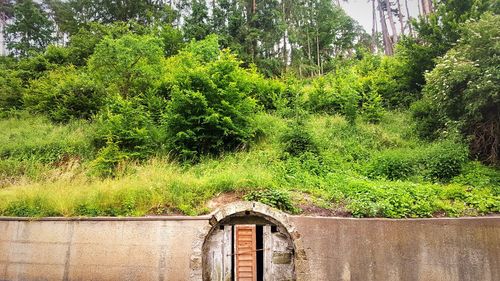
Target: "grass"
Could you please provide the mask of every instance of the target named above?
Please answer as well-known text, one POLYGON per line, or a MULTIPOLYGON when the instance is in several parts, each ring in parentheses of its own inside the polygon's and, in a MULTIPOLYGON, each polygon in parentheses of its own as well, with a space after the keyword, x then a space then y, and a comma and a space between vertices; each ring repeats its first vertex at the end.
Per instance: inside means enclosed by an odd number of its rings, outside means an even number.
POLYGON ((118 172, 114 178, 100 178, 92 175, 90 164, 95 154, 92 144, 92 124, 73 122, 66 125, 55 125, 40 117, 23 114, 0 120, 0 130, 5 133, 0 136, 0 216, 138 216, 162 214, 176 214, 197 215, 211 211, 207 204, 209 200, 226 193, 249 194, 254 198, 279 206, 289 206, 291 202, 296 204, 285 211, 300 213, 301 204, 315 204, 324 209, 329 209, 358 217, 390 217, 395 218, 416 217, 481 215, 500 212, 500 171, 474 162, 465 162, 463 171, 444 183, 425 176, 428 168, 418 166, 413 176, 391 181, 383 174, 371 177, 370 166, 380 155, 391 154, 403 157, 409 153, 426 155, 440 144, 420 142, 413 134, 407 114, 403 112, 388 112, 377 126, 359 121, 354 127, 340 116, 316 115, 308 117, 306 125, 319 149, 319 153, 307 153, 292 157, 283 153, 280 138, 290 124, 289 120, 269 114, 258 114, 255 123, 262 133, 255 144, 249 149, 226 154, 216 158, 206 157, 196 164, 189 165, 175 162, 166 155, 160 155, 143 162, 125 161, 118 166, 118 172))

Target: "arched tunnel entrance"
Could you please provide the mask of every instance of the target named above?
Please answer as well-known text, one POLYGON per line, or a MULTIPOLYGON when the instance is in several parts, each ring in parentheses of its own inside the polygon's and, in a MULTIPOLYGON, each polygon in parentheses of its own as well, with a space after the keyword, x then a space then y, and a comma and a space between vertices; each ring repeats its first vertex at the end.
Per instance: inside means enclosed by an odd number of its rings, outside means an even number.
POLYGON ((304 252, 301 248, 297 253, 297 233, 291 234, 290 226, 287 222, 287 215, 259 203, 242 202, 220 211, 214 215, 211 227, 204 239, 202 250, 202 276, 204 281, 283 281, 302 280, 302 278, 297 278, 296 265, 298 257, 301 261, 306 258, 304 252))

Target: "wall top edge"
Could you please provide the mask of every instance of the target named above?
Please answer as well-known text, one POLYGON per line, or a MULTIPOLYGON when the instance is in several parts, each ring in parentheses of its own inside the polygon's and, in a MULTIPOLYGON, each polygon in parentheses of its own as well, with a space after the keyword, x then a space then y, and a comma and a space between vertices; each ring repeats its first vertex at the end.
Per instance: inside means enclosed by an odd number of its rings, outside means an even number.
POLYGON ((433 221, 476 221, 495 220, 500 220, 500 214, 496 215, 479 216, 473 217, 449 217, 427 218, 404 218, 400 219, 386 218, 364 218, 342 217, 315 216, 304 216, 296 215, 288 216, 292 219, 315 219, 332 220, 355 221, 373 221, 396 222, 407 222, 412 221, 416 222, 433 221))
POLYGON ((210 220, 211 216, 205 215, 207 216, 156 216, 134 217, 39 217, 41 218, 33 217, 14 217, 0 216, 0 221, 206 221, 210 220))
MULTIPOLYGON (((210 215, 206 215, 202 216, 156 216, 134 217, 43 217, 39 218, 33 217, 16 217, 0 216, 0 221, 208 221, 213 217, 210 215)), ((363 218, 341 217, 310 216, 304 216, 290 215, 290 219, 315 219, 326 220, 349 221, 390 221, 394 222, 415 221, 415 222, 422 221, 460 221, 467 220, 465 221, 500 220, 500 215, 495 215, 476 217, 462 217, 452 218, 448 217, 438 218, 412 218, 400 219, 378 218, 363 218)))

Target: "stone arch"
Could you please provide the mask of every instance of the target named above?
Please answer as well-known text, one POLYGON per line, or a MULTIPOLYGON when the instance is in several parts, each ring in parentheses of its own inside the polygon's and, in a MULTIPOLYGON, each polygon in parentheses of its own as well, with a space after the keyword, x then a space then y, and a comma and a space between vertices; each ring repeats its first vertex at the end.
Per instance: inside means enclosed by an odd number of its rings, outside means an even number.
POLYGON ((274 223, 285 230, 292 242, 294 250, 294 257, 295 275, 297 281, 303 281, 310 280, 309 266, 305 250, 303 246, 301 236, 289 219, 288 215, 278 210, 261 203, 255 202, 249 202, 243 201, 229 204, 211 213, 210 217, 209 224, 202 229, 197 235, 192 246, 193 253, 190 260, 190 266, 191 270, 190 281, 199 281, 203 279, 203 254, 205 243, 212 233, 222 221, 244 214, 250 214, 261 217, 274 223))

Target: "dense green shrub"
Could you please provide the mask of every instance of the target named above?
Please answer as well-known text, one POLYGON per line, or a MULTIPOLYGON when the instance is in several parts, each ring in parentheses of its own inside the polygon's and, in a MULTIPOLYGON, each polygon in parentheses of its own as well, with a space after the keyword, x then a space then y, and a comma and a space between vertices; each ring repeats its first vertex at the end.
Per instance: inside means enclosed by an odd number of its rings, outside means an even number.
POLYGON ((434 181, 446 182, 450 181, 453 177, 457 176, 461 173, 463 165, 465 164, 468 159, 468 151, 467 147, 459 142, 449 140, 435 143, 429 148, 425 152, 420 161, 425 166, 425 176, 434 181))
POLYGON ((368 167, 368 173, 370 176, 375 178, 380 177, 385 178, 391 180, 405 180, 414 175, 418 172, 417 161, 414 156, 412 151, 406 150, 388 150, 380 153, 371 161, 368 167))
POLYGON ((309 95, 309 106, 313 112, 322 112, 330 114, 339 114, 344 115, 352 124, 356 117, 359 103, 361 98, 360 91, 359 77, 350 69, 346 69, 342 70, 339 70, 335 73, 315 79, 313 83, 313 88, 309 95))
POLYGON ((252 191, 244 196, 244 200, 249 201, 256 201, 270 206, 278 209, 284 211, 292 213, 297 213, 301 210, 295 207, 289 193, 281 190, 275 189, 265 189, 263 190, 258 190, 252 191))
POLYGON ((306 110, 306 102, 303 89, 303 85, 300 80, 291 75, 289 75, 282 78, 283 83, 284 87, 277 101, 274 102, 276 108, 279 115, 286 117, 290 117, 297 116, 300 112, 306 110))
POLYGON ((72 119, 90 119, 93 115, 97 113, 104 102, 105 94, 104 88, 89 77, 84 73, 75 69, 71 66, 48 72, 46 75, 36 80, 32 80, 24 96, 24 103, 26 108, 32 112, 46 114, 51 120, 59 122, 66 122, 72 119))
POLYGON ((23 80, 23 84, 26 85, 30 80, 37 79, 45 75, 47 71, 53 70, 58 67, 56 64, 50 63, 44 55, 40 54, 35 56, 21 59, 18 63, 15 68, 19 71, 19 77, 23 80))
POLYGON ((163 44, 159 39, 149 35, 141 35, 127 34, 117 39, 114 39, 108 36, 103 39, 96 47, 94 54, 89 58, 88 65, 90 73, 94 76, 96 80, 111 88, 113 85, 117 87, 120 93, 125 97, 137 95, 157 86, 165 71, 163 53, 163 44))
MULTIPOLYGON (((114 152, 114 145, 116 145, 130 157, 137 158, 143 158, 162 151, 164 147, 164 133, 153 120, 149 113, 141 103, 136 99, 125 100, 120 96, 116 96, 107 100, 107 105, 96 118, 97 123, 96 134, 96 143, 97 147, 102 147, 107 146, 106 143, 111 143, 111 146, 101 151, 101 154, 114 152)), ((105 158, 103 161, 110 160, 105 158)))
POLYGON ((293 122, 289 128, 283 134, 280 139, 285 155, 298 156, 304 153, 309 152, 314 154, 318 154, 319 150, 318 146, 311 133, 307 129, 304 121, 299 119, 293 122))
POLYGON ((48 62, 52 64, 63 65, 68 64, 70 61, 69 54, 70 56, 69 50, 68 48, 55 46, 56 45, 49 45, 46 49, 43 55, 48 62))
POLYGON ((163 25, 159 35, 163 42, 164 48, 164 52, 165 56, 169 57, 170 56, 176 55, 180 49, 184 46, 183 38, 183 34, 180 30, 169 25, 163 25))
POLYGON ((14 70, 8 70, 0 69, 0 111, 11 109, 17 109, 21 107, 22 103, 22 95, 24 90, 23 85, 23 81, 19 76, 19 72, 14 70))
POLYGON ((448 182, 454 177, 460 174, 463 166, 468 159, 468 153, 467 149, 462 143, 452 140, 445 140, 426 147, 419 147, 412 149, 407 149, 387 150, 381 152, 371 160, 367 167, 367 171, 370 176, 375 178, 380 177, 392 180, 407 180, 413 176, 420 176, 431 181, 444 182, 448 182))
POLYGON ((363 95, 362 109, 363 119, 371 123, 379 123, 385 111, 383 107, 382 97, 377 93, 373 91, 363 95))
POLYGON ((462 173, 453 179, 453 182, 459 184, 466 186, 477 188, 491 188, 495 196, 500 196, 500 173, 497 168, 485 166, 479 162, 476 161, 472 162, 466 163, 463 167, 462 173))
POLYGON ((226 150, 230 150, 247 145, 254 136, 254 130, 252 123, 256 104, 245 84, 241 83, 241 76, 249 75, 248 71, 239 67, 240 62, 235 57, 227 51, 219 52, 217 59, 207 63, 203 63, 207 56, 211 57, 214 42, 201 41, 199 46, 192 44, 177 56, 170 58, 168 64, 177 67, 167 79, 167 85, 164 89, 170 89, 171 100, 169 104, 165 120, 171 148, 182 157, 193 160, 203 154, 219 154, 226 150))
POLYGON ((437 58, 442 56, 457 43, 461 36, 461 32, 466 22, 470 20, 475 21, 481 17, 481 15, 488 11, 498 14, 500 7, 497 0, 455 0, 453 1, 434 1, 434 12, 427 16, 421 17, 417 20, 412 21, 413 28, 417 36, 412 36, 404 37, 399 42, 396 49, 396 56, 398 60, 404 63, 405 74, 404 79, 400 82, 407 83, 410 93, 419 93, 424 85, 426 84, 425 73, 432 70, 435 67, 437 58))
POLYGON ((397 57, 383 57, 380 62, 380 65, 372 71, 369 72, 362 80, 364 85, 365 91, 377 93, 382 97, 384 105, 389 108, 406 108, 421 96, 416 92, 411 92, 408 86, 409 85, 406 74, 406 65, 403 60, 397 57))
POLYGON ((418 135, 421 139, 430 140, 434 140, 438 139, 442 132, 445 128, 445 121, 438 109, 433 105, 431 100, 424 98, 412 104, 410 108, 415 125, 415 129, 418 135))
MULTIPOLYGON (((462 38, 455 47, 439 60, 435 69, 426 76, 427 83, 424 89, 426 99, 434 112, 440 114, 436 116, 427 116, 422 119, 442 118, 447 126, 446 130, 452 130, 454 125, 461 131, 464 136, 470 138, 470 146, 472 154, 480 159, 490 163, 495 163, 499 162, 500 140, 500 72, 498 68, 500 61, 500 47, 498 43, 500 19, 498 15, 486 14, 479 20, 468 23, 464 29, 462 38)), ((430 128, 424 127, 424 132, 430 128)))
POLYGON ((121 151, 119 146, 111 141, 108 141, 105 146, 100 149, 97 154, 95 159, 90 163, 91 174, 101 177, 110 177, 115 176, 117 166, 125 160, 129 158, 125 152, 121 151))
POLYGON ((282 104, 284 99, 283 95, 285 87, 283 83, 276 79, 266 79, 257 73, 257 69, 251 69, 247 74, 238 77, 238 83, 245 92, 248 92, 251 97, 255 98, 259 105, 263 107, 264 109, 269 111, 278 109, 281 103, 282 104))
POLYGON ((371 183, 358 181, 354 181, 343 189, 349 197, 348 201, 347 210, 351 212, 354 217, 381 217, 400 218, 423 217, 430 217, 436 212, 440 211, 437 204, 438 192, 430 186, 405 183, 392 184, 388 183, 380 182, 371 183))

